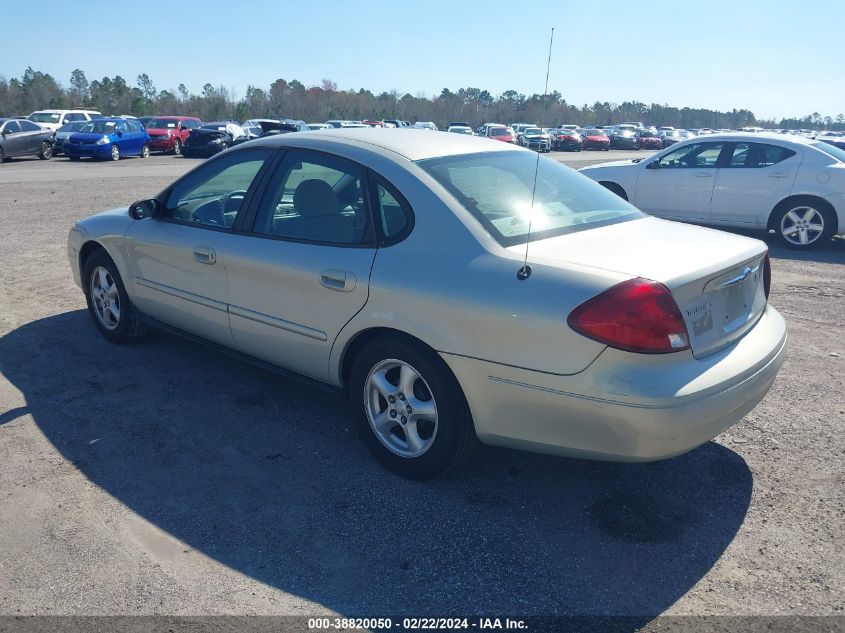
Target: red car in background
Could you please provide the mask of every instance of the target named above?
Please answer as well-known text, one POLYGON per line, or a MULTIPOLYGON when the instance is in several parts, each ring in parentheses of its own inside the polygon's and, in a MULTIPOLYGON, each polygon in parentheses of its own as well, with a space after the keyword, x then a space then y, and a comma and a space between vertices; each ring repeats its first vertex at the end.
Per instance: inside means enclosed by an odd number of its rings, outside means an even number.
POLYGON ((602 129, 586 129, 581 132, 582 138, 582 145, 583 149, 597 149, 606 151, 610 149, 610 139, 602 129))
POLYGON ((647 130, 639 132, 638 136, 640 148, 651 149, 655 149, 657 150, 662 149, 663 143, 661 138, 654 132, 647 130))
POLYGON ((496 140, 511 143, 516 143, 516 136, 512 129, 505 126, 490 126, 487 130, 487 137, 496 140))
POLYGON ((197 117, 171 116, 159 116, 151 119, 145 127, 150 137, 149 150, 167 153, 171 152, 176 155, 181 155, 182 147, 191 130, 200 127, 202 123, 197 117))

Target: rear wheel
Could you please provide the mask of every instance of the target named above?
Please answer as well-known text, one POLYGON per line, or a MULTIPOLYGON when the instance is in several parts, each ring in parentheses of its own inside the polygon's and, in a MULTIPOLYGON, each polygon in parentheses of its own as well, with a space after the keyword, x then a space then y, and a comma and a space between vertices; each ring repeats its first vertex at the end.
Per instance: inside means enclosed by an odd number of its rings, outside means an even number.
POLYGON ((182 148, 181 143, 179 139, 175 139, 173 143, 172 149, 172 153, 175 155, 181 155, 182 151, 181 146, 182 148))
POLYGON ((149 146, 146 143, 142 148, 140 156, 142 158, 149 158, 150 154, 149 146))
POLYGON ((84 288, 88 310, 96 327, 105 338, 114 343, 125 343, 133 341, 143 335, 145 329, 138 319, 116 267, 106 251, 101 248, 92 253, 85 261, 83 271, 84 288))
POLYGON ((457 466, 466 460, 477 442, 469 409, 459 384, 443 360, 433 352, 422 345, 399 335, 389 335, 369 343, 354 361, 350 375, 349 394, 358 430, 366 446, 381 464, 400 476, 415 479, 425 479, 437 476, 457 466))
POLYGON ((53 154, 53 147, 51 143, 45 141, 41 143, 40 151, 38 155, 40 159, 44 160, 48 160, 52 158, 53 154))
POLYGON ((797 197, 780 204, 773 213, 773 220, 772 224, 778 237, 783 244, 790 248, 807 250, 817 248, 830 241, 835 230, 835 217, 832 208, 824 201, 810 197, 797 197))
POLYGON ((1 146, 0 149, 0 164, 2 164, 5 160, 5 154, 1 146))
POLYGON ((121 157, 121 153, 119 147, 115 144, 113 144, 111 148, 111 152, 110 157, 112 161, 118 161, 121 157))

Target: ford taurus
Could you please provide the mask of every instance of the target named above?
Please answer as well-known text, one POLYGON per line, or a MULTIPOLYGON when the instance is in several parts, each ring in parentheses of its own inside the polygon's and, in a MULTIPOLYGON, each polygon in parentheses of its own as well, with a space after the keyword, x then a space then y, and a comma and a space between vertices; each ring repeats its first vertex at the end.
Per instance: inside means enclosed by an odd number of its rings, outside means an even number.
POLYGON ((188 337, 345 394, 364 442, 382 464, 405 477, 429 478, 461 463, 477 442, 556 454, 619 461, 653 461, 688 452, 739 420, 765 396, 783 361, 787 335, 783 318, 767 302, 770 277, 766 247, 761 241, 647 216, 611 192, 557 162, 512 145, 474 137, 403 130, 344 129, 291 134, 256 140, 218 154, 151 198, 79 221, 69 233, 69 259, 96 328, 108 340, 120 344, 139 338, 149 325, 188 337))

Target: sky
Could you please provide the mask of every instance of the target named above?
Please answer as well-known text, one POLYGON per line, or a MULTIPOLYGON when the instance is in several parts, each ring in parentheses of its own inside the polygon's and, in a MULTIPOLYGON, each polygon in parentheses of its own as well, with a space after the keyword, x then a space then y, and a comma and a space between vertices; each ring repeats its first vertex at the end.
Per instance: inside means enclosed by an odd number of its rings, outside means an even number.
POLYGON ((31 28, 5 29, 0 42, 0 77, 20 77, 28 66, 50 74, 67 86, 72 70, 81 67, 89 80, 120 75, 132 85, 139 74, 148 73, 157 88, 174 90, 181 82, 198 94, 206 83, 226 86, 241 98, 250 84, 266 89, 276 78, 297 79, 308 87, 329 78, 342 89, 366 88, 377 94, 389 90, 432 97, 445 88, 478 87, 497 95, 510 89, 526 94, 543 93, 551 29, 555 27, 548 88, 559 91, 570 104, 636 101, 722 110, 748 108, 760 119, 845 113, 845 53, 838 33, 845 32, 845 0, 711 0, 702 3, 683 0, 559 0, 518 2, 495 0, 361 0, 357 2, 264 0, 214 1, 148 0, 144 2, 86 0, 84 11, 66 14, 67 0, 40 0, 36 17, 26 3, 10 1, 3 11, 5 24, 21 24, 48 18, 53 24, 46 39, 33 40, 31 28))

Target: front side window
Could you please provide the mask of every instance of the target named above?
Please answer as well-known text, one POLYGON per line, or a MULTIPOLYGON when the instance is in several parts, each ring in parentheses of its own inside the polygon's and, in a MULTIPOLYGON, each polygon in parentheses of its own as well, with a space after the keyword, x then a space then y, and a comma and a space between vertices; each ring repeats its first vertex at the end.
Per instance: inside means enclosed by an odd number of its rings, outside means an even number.
POLYGON ((373 242, 367 205, 365 201, 363 170, 355 164, 334 156, 292 150, 286 155, 261 204, 253 231, 258 234, 303 241, 344 245, 359 245, 373 242))
POLYGON ((529 226, 532 241, 645 217, 643 213, 612 192, 556 161, 524 152, 493 152, 423 160, 416 163, 447 189, 464 208, 478 220, 491 236, 503 246, 523 244, 528 240, 529 226), (536 193, 534 188, 536 168, 536 193))
POLYGON ((219 228, 231 228, 249 189, 266 160, 273 154, 271 149, 252 149, 223 155, 175 184, 169 193, 166 203, 166 208, 162 216, 167 219, 219 228))
POLYGON ((654 163, 657 168, 715 168, 723 147, 723 143, 693 143, 679 148, 663 156, 654 163))

